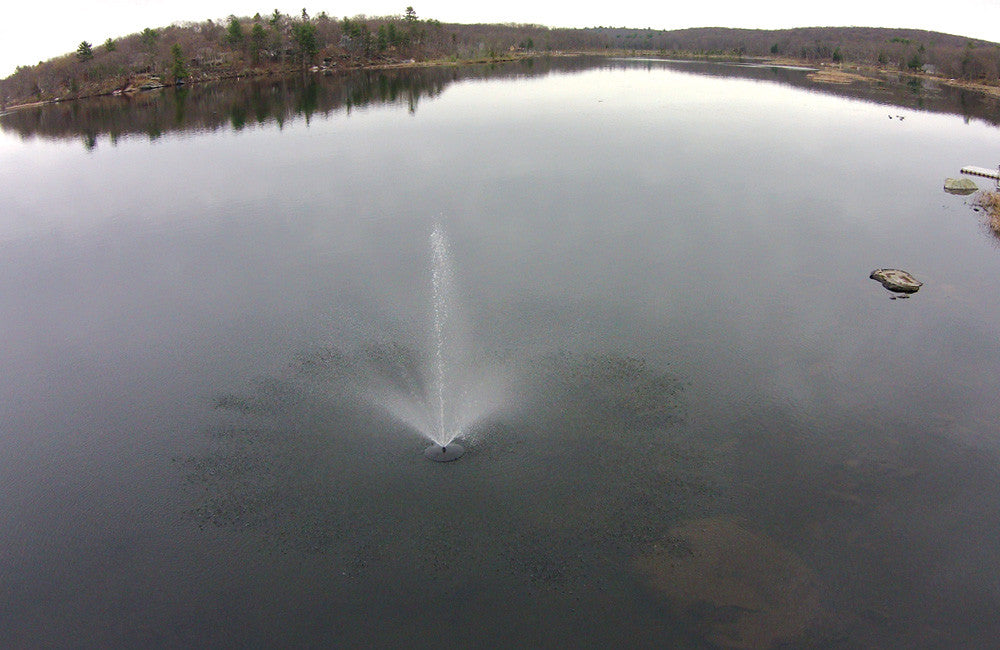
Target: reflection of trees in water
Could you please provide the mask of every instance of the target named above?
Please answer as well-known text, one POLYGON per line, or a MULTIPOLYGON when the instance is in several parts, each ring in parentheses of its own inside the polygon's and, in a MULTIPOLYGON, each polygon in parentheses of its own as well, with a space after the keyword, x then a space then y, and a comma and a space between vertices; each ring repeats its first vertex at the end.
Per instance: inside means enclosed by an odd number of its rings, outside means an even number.
POLYGON ((275 124, 280 127, 301 117, 307 122, 316 115, 327 116, 374 104, 400 105, 415 113, 420 100, 439 96, 449 84, 465 80, 530 76, 581 70, 594 66, 594 57, 515 62, 500 64, 355 71, 336 75, 303 75, 216 82, 171 88, 128 96, 108 96, 22 109, 3 116, 0 125, 3 130, 18 133, 22 137, 83 138, 89 149, 96 145, 98 136, 108 136, 113 144, 123 135, 144 134, 152 139, 173 131, 216 131, 222 129, 241 130, 254 124, 275 124))
POLYGON ((307 122, 317 115, 326 116, 374 104, 399 105, 414 113, 421 99, 438 97, 450 83, 480 79, 493 79, 573 73, 601 67, 616 69, 654 69, 664 67, 683 73, 776 82, 804 89, 898 107, 962 115, 966 120, 974 118, 1000 125, 1000 100, 985 95, 931 83, 882 82, 824 85, 809 80, 804 71, 778 67, 692 62, 609 59, 601 57, 577 57, 569 58, 542 58, 495 64, 358 71, 331 76, 309 75, 218 82, 178 87, 126 97, 102 97, 17 110, 0 118, 0 128, 24 137, 81 138, 89 150, 105 135, 113 145, 122 135, 144 134, 152 140, 174 131, 216 131, 222 129, 242 130, 248 126, 274 124, 280 127, 301 117, 307 122))

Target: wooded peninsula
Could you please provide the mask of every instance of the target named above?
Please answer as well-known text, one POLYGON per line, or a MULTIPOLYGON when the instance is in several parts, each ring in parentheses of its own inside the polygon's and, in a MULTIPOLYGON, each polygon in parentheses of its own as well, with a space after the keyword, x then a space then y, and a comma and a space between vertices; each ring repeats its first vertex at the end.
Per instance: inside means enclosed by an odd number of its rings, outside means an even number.
POLYGON ((312 17, 304 10, 294 17, 275 10, 271 14, 171 24, 95 44, 83 39, 71 53, 18 69, 0 82, 0 109, 107 94, 125 94, 156 87, 227 78, 257 76, 298 71, 335 71, 369 67, 387 67, 501 60, 546 54, 605 54, 763 61, 814 66, 824 71, 819 81, 849 82, 852 78, 891 71, 927 77, 1000 95, 1000 44, 924 30, 856 27, 815 27, 775 30, 708 28, 665 30, 617 27, 555 28, 531 24, 453 24, 419 17, 411 6, 401 15, 377 17, 363 16, 336 18, 322 12, 312 17))

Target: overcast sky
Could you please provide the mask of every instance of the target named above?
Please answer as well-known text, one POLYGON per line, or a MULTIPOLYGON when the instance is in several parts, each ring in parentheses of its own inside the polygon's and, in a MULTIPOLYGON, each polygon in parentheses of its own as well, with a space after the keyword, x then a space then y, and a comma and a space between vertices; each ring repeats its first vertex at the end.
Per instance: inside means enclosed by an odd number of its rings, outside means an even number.
MULTIPOLYGON (((922 0, 839 0, 835 2, 803 2, 795 4, 773 0, 698 0, 681 3, 622 0, 601 3, 522 0, 475 2, 468 0, 411 0, 419 18, 435 18, 444 22, 512 22, 535 23, 556 27, 621 26, 664 29, 711 26, 770 28, 809 26, 864 26, 909 27, 938 31, 1000 42, 1000 0, 971 0, 955 4, 922 0)), ((17 65, 27 65, 75 50, 82 39, 97 45, 109 37, 116 37, 177 22, 224 18, 231 14, 245 16, 271 13, 275 7, 286 13, 299 14, 303 6, 313 15, 325 10, 332 16, 402 14, 408 0, 345 0, 327 4, 301 3, 289 4, 287 0, 271 0, 271 4, 255 4, 247 0, 112 0, 28 2, 20 0, 4 9, 0 29, 0 78, 11 74, 17 65)))

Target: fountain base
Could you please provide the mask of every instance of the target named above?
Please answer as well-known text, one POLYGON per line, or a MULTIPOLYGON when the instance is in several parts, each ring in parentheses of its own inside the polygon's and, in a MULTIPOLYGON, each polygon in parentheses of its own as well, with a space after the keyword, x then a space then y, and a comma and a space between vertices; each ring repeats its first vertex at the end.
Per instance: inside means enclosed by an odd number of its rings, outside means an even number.
POLYGON ((435 444, 428 447, 424 450, 424 455, 427 459, 438 462, 448 462, 456 460, 462 456, 465 452, 465 448, 461 444, 455 443, 451 443, 445 446, 435 444))

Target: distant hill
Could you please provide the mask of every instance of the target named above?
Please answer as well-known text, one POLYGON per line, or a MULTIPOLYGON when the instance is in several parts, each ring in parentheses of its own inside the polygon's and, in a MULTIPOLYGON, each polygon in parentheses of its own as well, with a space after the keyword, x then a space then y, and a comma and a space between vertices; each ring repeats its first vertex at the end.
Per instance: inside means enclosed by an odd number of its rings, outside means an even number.
POLYGON ((819 63, 854 63, 915 72, 932 72, 946 77, 996 85, 1000 76, 1000 44, 924 30, 853 27, 816 27, 776 30, 709 28, 666 30, 607 27, 567 29, 525 24, 449 24, 417 17, 412 11, 402 16, 334 18, 325 14, 292 16, 275 13, 153 28, 98 44, 81 41, 75 52, 32 66, 22 67, 0 83, 0 107, 51 100, 131 91, 159 85, 313 68, 333 70, 428 61, 484 60, 549 52, 639 52, 688 57, 763 58, 819 63))
POLYGON ((901 69, 919 69, 928 64, 936 67, 944 77, 981 81, 996 81, 1000 72, 1000 45, 976 39, 922 30, 862 27, 810 27, 776 30, 759 30, 711 27, 666 31, 600 27, 589 30, 598 33, 615 46, 627 49, 646 49, 683 52, 705 55, 723 55, 753 57, 782 57, 809 62, 845 62, 901 69))

